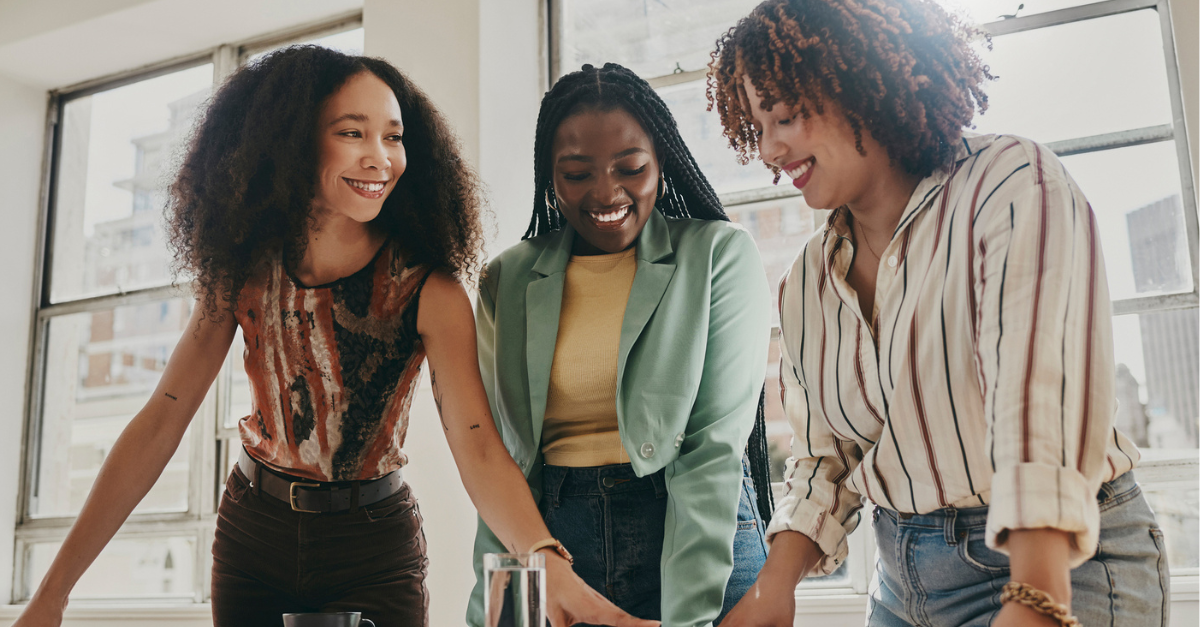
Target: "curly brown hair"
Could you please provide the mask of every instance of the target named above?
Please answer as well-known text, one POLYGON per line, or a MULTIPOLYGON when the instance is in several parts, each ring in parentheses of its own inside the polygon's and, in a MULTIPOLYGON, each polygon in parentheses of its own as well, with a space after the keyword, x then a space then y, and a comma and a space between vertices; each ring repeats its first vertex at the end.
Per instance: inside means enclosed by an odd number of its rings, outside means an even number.
POLYGON ((719 39, 712 55, 707 82, 708 109, 718 111, 727 137, 743 165, 758 156, 757 134, 753 128, 743 78, 749 79, 768 111, 778 102, 806 118, 824 113, 827 102, 844 115, 855 135, 857 151, 865 155, 862 143, 864 128, 907 173, 924 177, 951 163, 963 128, 970 126, 977 106, 981 114, 988 108, 982 83, 994 79, 971 45, 979 37, 992 44, 986 34, 932 0, 766 0, 719 39))
POLYGON ((407 167, 372 224, 387 234, 406 254, 410 263, 421 263, 444 269, 459 279, 474 279, 483 261, 480 192, 477 176, 462 157, 456 136, 426 95, 395 67, 380 59, 348 55, 317 46, 296 46, 274 52, 232 74, 219 89, 195 129, 176 179, 169 189, 167 219, 176 272, 191 274, 206 316, 218 320, 237 307, 238 294, 264 255, 282 251, 291 259, 302 258, 311 226, 318 160, 316 128, 323 104, 350 78, 366 71, 377 76, 393 90, 404 117, 407 167))

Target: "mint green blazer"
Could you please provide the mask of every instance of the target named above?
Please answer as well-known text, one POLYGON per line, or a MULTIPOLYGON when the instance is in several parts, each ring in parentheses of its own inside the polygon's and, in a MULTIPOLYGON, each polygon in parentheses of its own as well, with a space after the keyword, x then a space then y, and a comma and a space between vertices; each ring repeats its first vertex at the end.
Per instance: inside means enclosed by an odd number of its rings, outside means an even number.
MULTIPOLYGON (((666 218, 654 210, 637 243, 637 267, 622 325, 618 358, 616 407, 621 440, 639 477, 664 469, 668 497, 661 564, 663 626, 708 626, 718 616, 732 567, 743 454, 753 425, 765 374, 770 331, 770 294, 759 253, 749 233, 729 222, 666 218)), ((477 308, 477 333, 480 367, 495 422, 511 455, 525 473, 536 502, 541 499, 541 436, 565 277, 575 235, 571 227, 526 240, 505 251, 490 263, 481 284, 477 308)), ((468 624, 482 626, 482 554, 507 550, 481 520, 473 552, 477 580, 468 611, 468 624)))

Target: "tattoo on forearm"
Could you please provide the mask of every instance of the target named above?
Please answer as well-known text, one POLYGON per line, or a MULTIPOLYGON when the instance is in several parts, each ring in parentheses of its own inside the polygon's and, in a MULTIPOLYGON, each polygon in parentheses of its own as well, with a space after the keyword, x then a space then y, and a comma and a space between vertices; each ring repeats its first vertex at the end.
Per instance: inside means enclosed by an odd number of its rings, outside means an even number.
POLYGON ((480 425, 478 424, 473 424, 475 425, 471 425, 470 428, 472 430, 480 428, 480 425))
POLYGON ((431 368, 430 373, 431 385, 435 403, 441 422, 445 431, 449 430, 444 418, 442 411, 442 394, 436 382, 436 373, 431 368))
POLYGON ((166 394, 164 395, 173 400, 177 400, 179 399, 175 396, 169 393, 164 393, 166 394))

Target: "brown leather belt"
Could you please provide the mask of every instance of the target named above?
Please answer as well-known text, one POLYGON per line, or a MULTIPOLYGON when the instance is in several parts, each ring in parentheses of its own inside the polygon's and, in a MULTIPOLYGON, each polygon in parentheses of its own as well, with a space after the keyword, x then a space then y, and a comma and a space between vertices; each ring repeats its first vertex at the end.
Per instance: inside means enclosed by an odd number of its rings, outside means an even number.
POLYGON ((357 509, 375 503, 395 494, 404 484, 401 471, 398 469, 380 478, 365 481, 323 482, 314 481, 279 473, 254 459, 243 448, 237 463, 239 470, 249 480, 251 487, 289 504, 294 511, 310 513, 330 513, 357 509))

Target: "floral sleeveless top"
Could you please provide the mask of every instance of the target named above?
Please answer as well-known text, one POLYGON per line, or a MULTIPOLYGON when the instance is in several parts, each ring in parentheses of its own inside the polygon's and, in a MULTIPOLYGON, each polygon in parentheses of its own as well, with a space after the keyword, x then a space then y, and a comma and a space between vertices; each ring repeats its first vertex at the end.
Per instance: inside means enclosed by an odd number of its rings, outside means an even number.
POLYGON ((372 262, 354 274, 325 285, 308 288, 289 275, 279 253, 266 260, 241 291, 235 316, 242 330, 246 348, 244 359, 252 395, 252 413, 238 422, 242 443, 252 457, 281 472, 321 481, 366 480, 382 476, 408 463, 403 450, 410 406, 426 353, 416 329, 419 294, 432 269, 424 266, 406 267, 391 242, 384 244, 372 262))

